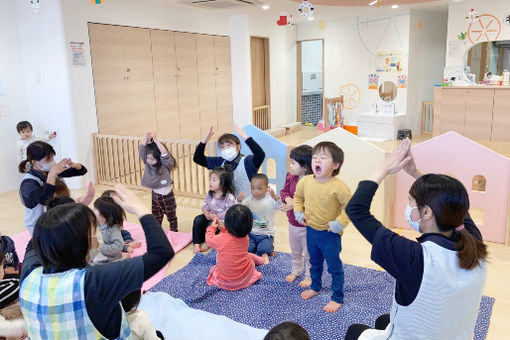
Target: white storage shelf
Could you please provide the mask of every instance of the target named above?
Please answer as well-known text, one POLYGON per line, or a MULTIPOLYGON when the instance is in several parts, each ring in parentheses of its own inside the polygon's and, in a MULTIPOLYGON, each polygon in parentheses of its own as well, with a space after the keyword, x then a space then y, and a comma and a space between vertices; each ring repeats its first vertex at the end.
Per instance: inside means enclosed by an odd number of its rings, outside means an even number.
POLYGON ((379 113, 375 114, 373 112, 358 114, 358 136, 362 137, 366 137, 396 140, 398 131, 405 124, 406 114, 399 113, 395 115, 391 115, 379 113))

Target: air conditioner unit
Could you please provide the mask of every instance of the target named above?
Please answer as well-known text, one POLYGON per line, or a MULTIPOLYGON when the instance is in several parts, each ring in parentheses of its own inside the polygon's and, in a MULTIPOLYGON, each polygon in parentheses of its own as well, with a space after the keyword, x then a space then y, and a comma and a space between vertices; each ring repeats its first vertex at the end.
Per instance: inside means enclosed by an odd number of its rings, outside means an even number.
POLYGON ((203 8, 216 10, 223 9, 227 9, 241 7, 257 5, 262 5, 262 2, 258 0, 183 0, 178 3, 203 8))

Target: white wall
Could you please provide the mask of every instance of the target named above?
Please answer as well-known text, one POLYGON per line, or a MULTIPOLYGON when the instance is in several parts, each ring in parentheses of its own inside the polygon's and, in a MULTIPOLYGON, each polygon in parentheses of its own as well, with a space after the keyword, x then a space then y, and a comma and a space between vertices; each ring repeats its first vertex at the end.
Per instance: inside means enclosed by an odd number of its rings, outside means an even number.
POLYGON ((277 127, 292 121, 296 121, 297 106, 296 97, 296 27, 283 26, 283 27, 277 25, 273 17, 267 16, 252 16, 249 17, 250 36, 269 37, 270 69, 271 118, 272 127, 277 127))
MULTIPOLYGON (((406 75, 408 70, 409 36, 409 23, 410 17, 409 12, 397 12, 381 8, 380 15, 368 17, 364 15, 360 17, 352 16, 325 22, 324 31, 320 30, 316 22, 297 25, 297 40, 307 40, 324 38, 324 97, 335 97, 339 96, 340 87, 348 83, 353 83, 360 89, 361 99, 359 105, 352 110, 346 109, 346 122, 356 121, 357 113, 367 112, 371 110, 372 103, 377 102, 380 107, 384 103, 379 97, 377 90, 368 90, 368 74, 375 72, 375 52, 402 51, 403 57, 402 66, 406 75)), ((397 112, 407 112, 407 89, 398 89, 398 93, 395 102, 397 112)), ((397 73, 380 73, 380 79, 379 84, 387 80, 397 81, 397 73)))
MULTIPOLYGON (((465 53, 474 44, 467 38, 463 41, 459 40, 457 35, 462 32, 468 32, 469 24, 466 19, 466 15, 472 8, 476 10, 479 15, 488 14, 495 16, 501 22, 501 30, 496 40, 506 40, 510 39, 510 25, 505 23, 505 17, 510 14, 509 0, 486 0, 482 1, 472 0, 466 0, 459 3, 453 2, 449 5, 447 43, 447 47, 446 66, 458 66, 462 65, 462 60, 465 53)), ((483 35, 479 41, 475 41, 477 35, 474 35, 473 42, 478 43, 486 40, 483 35)), ((481 22, 487 25, 487 21, 485 19, 481 22)), ((492 41, 493 39, 492 33, 489 33, 492 41)))
MULTIPOLYGON (((54 145, 57 152, 57 157, 69 157, 76 161, 81 161, 77 149, 76 128, 71 100, 67 53, 62 20, 62 11, 58 1, 44 2, 37 13, 32 10, 31 6, 24 1, 17 1, 16 5, 19 31, 19 39, 21 47, 25 78, 25 85, 27 93, 31 124, 41 129, 49 129, 57 132, 59 143, 54 145)), ((71 188, 78 188, 80 179, 65 180, 71 188)))
POLYGON ((446 11, 434 11, 412 10, 410 21, 409 53, 408 100, 408 126, 412 129, 414 134, 420 134, 420 129, 421 111, 422 101, 434 101, 434 85, 442 82, 445 59, 446 49, 447 22, 448 16, 446 11), (423 29, 418 29, 420 21, 422 24, 423 29))
POLYGON ((302 71, 322 71, 322 60, 323 62, 322 50, 323 40, 314 40, 312 41, 306 41, 302 42, 302 61, 301 59, 302 65, 302 71))
MULTIPOLYGON (((17 170, 17 162, 15 148, 16 142, 19 138, 16 128, 16 124, 20 121, 30 119, 25 88, 21 49, 19 41, 18 26, 16 12, 16 2, 9 0, 0 0, 0 44, 0 80, 2 84, 3 91, 0 95, 0 164, 3 165, 0 178, 0 192, 10 191, 18 188, 21 177, 17 170)), ((37 130, 37 126, 33 127, 37 130)))

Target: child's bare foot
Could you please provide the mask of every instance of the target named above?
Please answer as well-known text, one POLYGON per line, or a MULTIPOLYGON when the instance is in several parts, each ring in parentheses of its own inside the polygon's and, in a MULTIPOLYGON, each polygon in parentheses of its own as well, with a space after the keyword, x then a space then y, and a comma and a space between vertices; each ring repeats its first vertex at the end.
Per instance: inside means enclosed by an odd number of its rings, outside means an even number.
POLYGON ((195 254, 199 252, 200 252, 201 248, 200 244, 194 244, 193 249, 193 253, 195 253, 195 254))
POLYGON ((301 297, 305 300, 307 300, 314 296, 315 296, 321 293, 321 291, 317 292, 311 289, 309 289, 301 293, 301 297))
POLYGON ((291 273, 292 274, 287 275, 285 279, 286 279, 287 282, 294 282, 297 277, 297 276, 291 273))
POLYGON ((139 241, 131 241, 133 242, 129 242, 128 241, 127 246, 133 249, 135 249, 141 247, 141 242, 139 241))
POLYGON ((202 243, 200 246, 200 252, 205 252, 211 248, 205 243, 202 243))
POLYGON ((305 288, 310 287, 312 282, 311 279, 307 278, 306 278, 305 279, 301 281, 298 285, 300 287, 305 288))
POLYGON ((323 307, 323 310, 327 312, 333 313, 337 311, 343 305, 341 304, 331 300, 328 304, 323 307))
POLYGON ((126 250, 126 253, 130 255, 133 253, 133 250, 129 245, 126 250))
POLYGON ((268 254, 262 254, 262 258, 264 259, 264 264, 269 264, 269 258, 268 254))

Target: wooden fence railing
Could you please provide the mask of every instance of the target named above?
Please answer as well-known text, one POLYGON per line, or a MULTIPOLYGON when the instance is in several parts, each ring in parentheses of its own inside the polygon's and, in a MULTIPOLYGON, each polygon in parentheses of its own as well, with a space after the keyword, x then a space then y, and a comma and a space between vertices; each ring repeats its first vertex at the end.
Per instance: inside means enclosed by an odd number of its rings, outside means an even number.
POLYGON ((252 118, 253 124, 257 127, 262 130, 267 130, 271 128, 271 121, 269 105, 263 105, 265 106, 254 107, 253 109, 252 118))
POLYGON ((422 135, 432 135, 433 129, 434 106, 434 102, 430 101, 423 101, 422 104, 421 130, 422 135))

